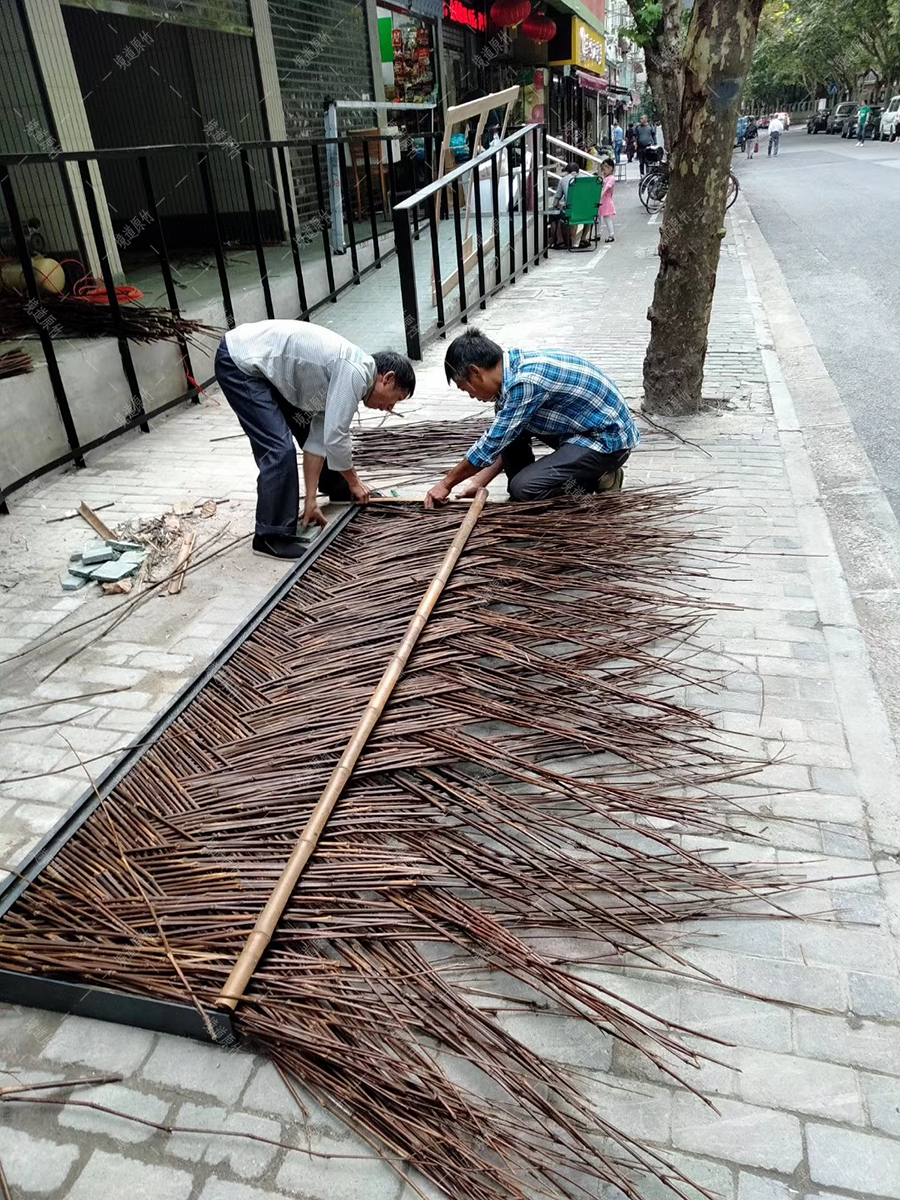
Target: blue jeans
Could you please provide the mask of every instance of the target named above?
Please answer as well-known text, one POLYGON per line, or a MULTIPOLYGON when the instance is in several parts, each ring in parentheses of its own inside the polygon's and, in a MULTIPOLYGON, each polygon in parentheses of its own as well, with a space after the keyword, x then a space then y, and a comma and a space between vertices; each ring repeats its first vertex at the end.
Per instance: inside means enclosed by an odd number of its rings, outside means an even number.
MULTIPOLYGON (((311 415, 292 408, 266 379, 246 375, 233 361, 223 339, 215 357, 215 377, 249 440, 259 471, 257 485, 256 534, 292 536, 296 533, 299 507, 299 482, 295 442, 302 446, 308 434, 311 415)), ((339 473, 323 465, 319 487, 334 500, 350 500, 349 486, 339 473)))
POLYGON ((618 142, 614 144, 614 149, 615 163, 618 164, 619 163, 622 151, 622 142, 618 142))
POLYGON ((780 133, 776 131, 769 134, 767 154, 771 156, 773 153, 777 157, 780 138, 780 133))

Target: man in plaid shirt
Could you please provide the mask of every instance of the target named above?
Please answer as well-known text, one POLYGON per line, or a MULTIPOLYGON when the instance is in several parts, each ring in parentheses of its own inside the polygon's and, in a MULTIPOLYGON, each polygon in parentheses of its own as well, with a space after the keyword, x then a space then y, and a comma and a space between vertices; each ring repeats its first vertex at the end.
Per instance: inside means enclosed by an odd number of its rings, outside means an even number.
POLYGON ((451 342, 445 357, 446 379, 477 400, 495 403, 495 420, 464 457, 426 496, 427 509, 446 502, 453 488, 464 480, 471 480, 463 495, 472 495, 504 470, 508 477, 510 498, 521 502, 560 495, 621 489, 624 464, 640 438, 628 408, 617 388, 596 366, 579 356, 556 351, 503 350, 474 327, 451 342), (553 452, 535 461, 532 436, 553 447, 553 452))

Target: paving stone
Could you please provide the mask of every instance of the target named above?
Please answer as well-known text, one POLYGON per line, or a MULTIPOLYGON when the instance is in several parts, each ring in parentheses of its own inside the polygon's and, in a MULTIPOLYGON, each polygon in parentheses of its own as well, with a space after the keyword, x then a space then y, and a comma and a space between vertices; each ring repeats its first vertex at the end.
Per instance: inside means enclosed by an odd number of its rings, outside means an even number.
POLYGON ((877 1129, 900 1138, 900 1082, 897 1078, 880 1075, 869 1075, 860 1073, 859 1079, 871 1123, 877 1129))
POLYGON ((132 1200, 187 1200, 193 1188, 193 1177, 188 1172, 166 1165, 148 1164, 101 1150, 95 1150, 67 1195, 67 1200, 132 1200))
MULTIPOLYGON (((274 1066, 268 1062, 262 1062, 253 1073, 240 1101, 241 1106, 287 1118, 296 1121, 301 1118, 301 1112, 295 1100, 283 1082, 274 1066)), ((304 1104, 307 1098, 303 1095, 304 1104)))
POLYGON ((849 971, 880 973, 895 960, 890 938, 878 932, 829 922, 798 921, 788 925, 785 931, 786 943, 790 956, 809 963, 834 965, 849 971))
POLYGON ((43 1051, 43 1057, 52 1061, 83 1064, 99 1070, 127 1076, 136 1071, 153 1046, 155 1035, 147 1031, 76 1016, 67 1016, 43 1051))
POLYGON ((741 1098, 755 1104, 813 1115, 847 1123, 860 1124, 864 1123, 864 1113, 855 1073, 852 1069, 817 1060, 767 1052, 756 1049, 740 1051, 735 1062, 739 1069, 738 1088, 741 1098))
POLYGON ((857 795, 859 788, 859 782, 853 771, 829 767, 818 767, 812 767, 812 777, 814 786, 824 791, 847 795, 857 795))
POLYGON ((672 1095, 671 1090, 646 1083, 630 1081, 614 1076, 591 1073, 578 1079, 580 1088, 598 1114, 616 1128, 640 1141, 667 1143, 670 1134, 672 1095))
POLYGON ((816 967, 775 959, 735 957, 734 981, 738 988, 780 1001, 845 1011, 847 1006, 847 993, 846 980, 842 973, 828 968, 816 967))
MULTIPOLYGON (((59 1120, 60 1125, 90 1133, 105 1134, 121 1142, 144 1142, 158 1132, 151 1127, 90 1109, 78 1107, 65 1107, 60 1111, 59 1120)), ((89 1100, 101 1105, 158 1123, 162 1122, 170 1106, 169 1102, 153 1095, 148 1095, 120 1084, 109 1084, 91 1088, 89 1100)), ((75 1098, 80 1099, 87 1098, 80 1093, 76 1093, 75 1098)))
POLYGON ((685 987, 681 996, 681 1010, 683 1023, 698 1031, 741 1046, 783 1051, 790 1051, 792 1043, 790 1013, 777 1005, 720 992, 706 992, 685 987))
POLYGON ((202 1160, 214 1165, 228 1162, 233 1172, 251 1180, 261 1176, 279 1151, 277 1147, 245 1138, 224 1136, 223 1131, 230 1130, 249 1133, 276 1141, 281 1140, 281 1125, 273 1120, 240 1112, 231 1112, 221 1107, 203 1107, 188 1102, 180 1107, 172 1123, 181 1126, 217 1131, 207 1135, 175 1133, 168 1138, 165 1152, 195 1162, 202 1160))
POLYGON ((814 1013, 796 1013, 794 1017, 798 1050, 807 1056, 894 1074, 900 1076, 900 1038, 895 1027, 881 1026, 870 1021, 863 1021, 855 1029, 847 1018, 826 1016, 814 1013))
POLYGON ((264 1191, 246 1184, 233 1182, 213 1176, 207 1180, 199 1196, 199 1200, 280 1200, 284 1193, 277 1193, 268 1188, 264 1191))
POLYGON ((797 1189, 780 1180, 754 1175, 741 1171, 738 1180, 738 1200, 799 1200, 801 1192, 797 1189))
POLYGON ((252 1071, 255 1060, 253 1055, 244 1051, 204 1045, 180 1038, 166 1036, 161 1038, 154 1052, 143 1068, 142 1075, 151 1081, 191 1092, 201 1092, 228 1104, 235 1103, 252 1071))
POLYGON ((849 974, 848 981, 851 1011, 863 1017, 874 1017, 886 1020, 900 1021, 900 983, 896 976, 891 977, 866 974, 849 974))
POLYGON ((79 590, 87 585, 88 581, 87 576, 75 574, 70 571, 61 581, 61 586, 64 591, 70 592, 79 590))
POLYGON ((73 1144, 58 1144, 0 1124, 0 1159, 15 1200, 21 1195, 37 1195, 49 1193, 63 1186, 79 1156, 79 1147, 73 1144))
POLYGON ((498 1024, 515 1039, 542 1056, 557 1062, 580 1066, 586 1070, 609 1070, 612 1058, 612 1039, 585 1021, 555 1014, 501 1013, 497 1017, 498 1024))
POLYGON ((117 558, 117 551, 105 541, 95 541, 84 546, 80 554, 81 560, 85 565, 98 565, 117 558))
POLYGON ((678 1148, 742 1164, 791 1174, 803 1158, 800 1122, 795 1116, 722 1098, 716 1100, 717 1114, 698 1098, 689 1094, 676 1093, 673 1110, 672 1142, 678 1148))
POLYGON ((900 1198, 900 1142, 881 1137, 831 1126, 809 1125, 807 1129, 807 1142, 810 1176, 816 1183, 854 1190, 862 1190, 861 1183, 868 1195, 900 1198))

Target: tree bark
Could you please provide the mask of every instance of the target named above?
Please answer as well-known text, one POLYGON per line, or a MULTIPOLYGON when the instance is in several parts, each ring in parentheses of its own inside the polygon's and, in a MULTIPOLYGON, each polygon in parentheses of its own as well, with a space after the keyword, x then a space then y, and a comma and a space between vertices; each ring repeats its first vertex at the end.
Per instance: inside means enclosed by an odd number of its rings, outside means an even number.
POLYGON ((728 178, 733 154, 735 124, 742 85, 750 67, 763 0, 695 0, 684 53, 684 81, 678 129, 669 163, 670 182, 659 247, 660 266, 650 309, 651 338, 644 362, 645 409, 649 412, 676 414, 695 412, 702 408, 702 383, 709 324, 724 225, 728 178))
POLYGON ((671 152, 678 134, 681 107, 683 74, 680 15, 681 11, 681 0, 663 0, 661 19, 644 48, 644 54, 648 86, 658 109, 666 147, 671 152))

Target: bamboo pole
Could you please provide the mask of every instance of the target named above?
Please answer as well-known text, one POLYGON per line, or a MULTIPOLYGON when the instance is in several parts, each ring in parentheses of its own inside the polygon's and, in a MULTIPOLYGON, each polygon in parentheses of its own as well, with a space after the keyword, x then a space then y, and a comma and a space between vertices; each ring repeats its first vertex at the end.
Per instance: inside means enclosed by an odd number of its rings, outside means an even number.
POLYGON ((387 666, 324 789, 285 867, 243 948, 216 1002, 217 1007, 235 1010, 276 928, 281 915, 303 870, 311 857, 333 809, 349 780, 356 762, 365 746, 462 552, 487 500, 487 489, 478 491, 437 572, 417 608, 398 647, 387 666))

